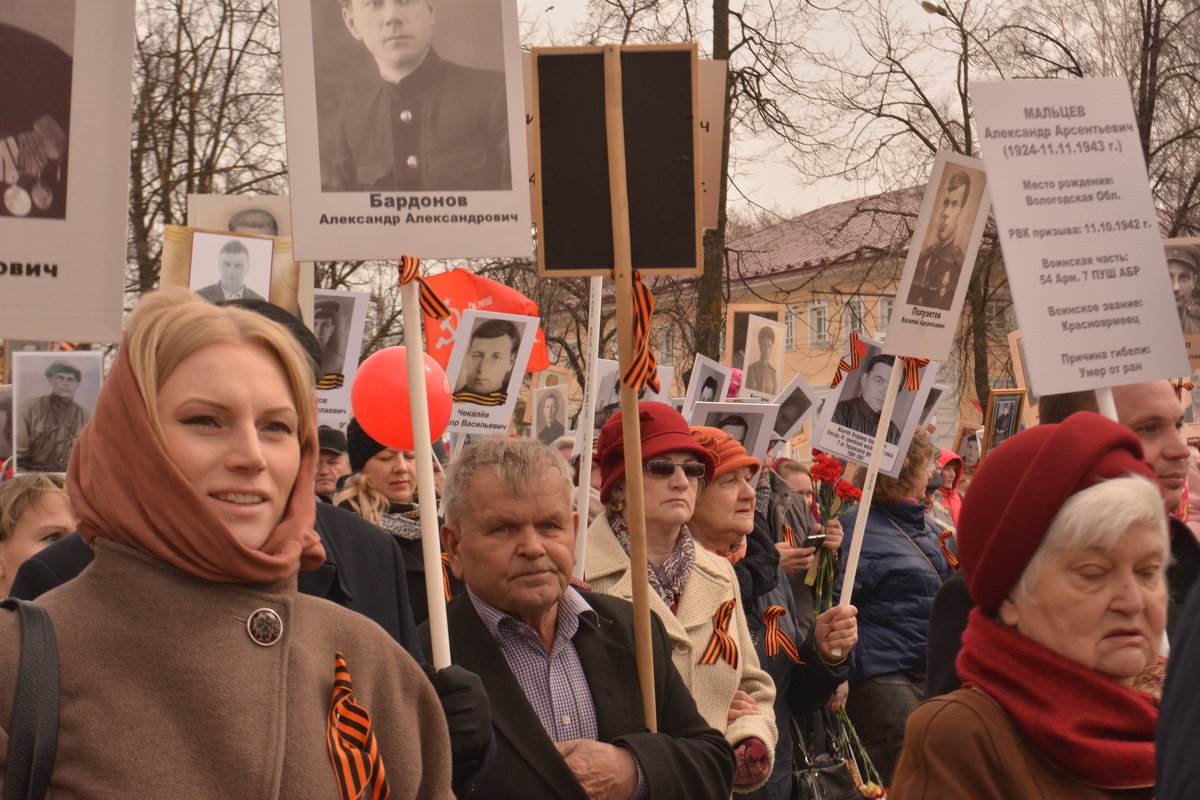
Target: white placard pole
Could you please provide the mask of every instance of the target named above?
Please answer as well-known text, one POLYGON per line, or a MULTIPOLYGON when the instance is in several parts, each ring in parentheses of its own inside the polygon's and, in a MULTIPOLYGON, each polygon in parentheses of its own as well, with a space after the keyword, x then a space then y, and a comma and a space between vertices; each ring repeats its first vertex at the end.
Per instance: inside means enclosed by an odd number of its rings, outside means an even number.
POLYGON ((413 447, 416 461, 418 506, 420 519, 423 561, 429 617, 432 665, 439 670, 451 665, 442 570, 440 539, 437 518, 437 503, 430 501, 436 497, 432 449, 424 367, 424 348, 422 340, 422 315, 419 297, 420 284, 416 279, 401 286, 413 447))
POLYGON ((1099 387, 1094 390, 1098 408, 1100 414, 1115 422, 1119 422, 1111 387, 1099 387))
POLYGON ((583 407, 578 418, 577 427, 583 432, 579 466, 576 509, 579 516, 575 549, 575 566, 573 572, 574 578, 584 579, 586 539, 588 526, 593 447, 591 432, 594 418, 599 354, 603 280, 602 276, 591 276, 590 281, 590 302, 589 307, 587 372, 584 393, 583 407))
MULTIPOLYGON (((902 358, 897 358, 892 370, 876 432, 862 492, 862 496, 857 514, 842 584, 839 605, 844 607, 850 605, 868 517, 877 475, 882 458, 889 426, 902 377, 906 371, 902 358)), ((841 648, 833 650, 834 657, 842 657, 841 648)))

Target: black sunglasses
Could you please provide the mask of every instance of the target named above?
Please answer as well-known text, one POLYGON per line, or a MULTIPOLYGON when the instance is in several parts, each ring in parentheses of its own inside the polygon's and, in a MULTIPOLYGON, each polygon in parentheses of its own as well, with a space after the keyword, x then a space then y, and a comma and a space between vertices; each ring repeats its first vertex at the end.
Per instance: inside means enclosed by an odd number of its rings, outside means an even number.
POLYGON ((644 463, 645 471, 657 477, 664 478, 671 477, 675 472, 677 467, 682 469, 686 477, 694 479, 704 477, 706 470, 704 463, 691 461, 682 463, 678 463, 663 459, 654 459, 644 463))

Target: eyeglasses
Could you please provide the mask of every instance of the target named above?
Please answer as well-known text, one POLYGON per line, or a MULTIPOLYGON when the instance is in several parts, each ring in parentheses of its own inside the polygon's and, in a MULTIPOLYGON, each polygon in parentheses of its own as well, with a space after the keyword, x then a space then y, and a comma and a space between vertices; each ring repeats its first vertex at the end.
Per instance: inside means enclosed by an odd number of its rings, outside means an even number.
POLYGON ((682 469, 686 477, 693 479, 702 478, 707 470, 703 463, 691 461, 682 463, 678 463, 664 459, 654 459, 644 463, 644 470, 652 475, 662 478, 672 477, 678 467, 682 469))

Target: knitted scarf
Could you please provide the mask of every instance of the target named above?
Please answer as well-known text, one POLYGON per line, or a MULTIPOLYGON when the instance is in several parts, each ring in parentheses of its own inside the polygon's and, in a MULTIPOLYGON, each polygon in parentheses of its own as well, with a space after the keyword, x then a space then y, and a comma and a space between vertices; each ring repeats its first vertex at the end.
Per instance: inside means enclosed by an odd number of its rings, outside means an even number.
POLYGON ((281 580, 303 569, 312 569, 324 562, 325 553, 314 527, 316 501, 312 489, 317 457, 316 425, 301 455, 298 473, 282 517, 260 549, 251 549, 242 544, 172 461, 152 425, 127 357, 123 342, 111 372, 102 387, 94 416, 75 444, 68 468, 69 495, 79 518, 78 531, 88 544, 99 536, 129 546, 204 580, 225 583, 265 583, 281 580))
MULTIPOLYGON (((686 523, 681 528, 674 547, 659 569, 648 563, 647 570, 649 584, 673 613, 677 611, 678 601, 683 592, 695 562, 695 545, 686 523)), ((609 514, 608 521, 611 529, 628 556, 630 549, 630 536, 628 526, 621 512, 609 514)))
POLYGON ((1129 789, 1155 785, 1154 736, 1159 709, 1147 694, 1122 686, 1099 673, 1061 655, 986 616, 979 608, 972 609, 956 665, 965 686, 982 690, 1001 705, 1034 748, 1051 763, 1076 780, 1103 789, 1129 789))

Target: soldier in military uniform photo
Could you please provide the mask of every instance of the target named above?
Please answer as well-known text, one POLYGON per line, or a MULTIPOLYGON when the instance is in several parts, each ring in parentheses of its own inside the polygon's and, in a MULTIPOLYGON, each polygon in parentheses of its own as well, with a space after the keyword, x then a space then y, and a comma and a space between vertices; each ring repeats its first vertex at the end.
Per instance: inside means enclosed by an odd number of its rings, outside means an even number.
POLYGON ((1169 273, 1182 329, 1184 335, 1200 334, 1200 304, 1196 295, 1200 274, 1200 248, 1190 245, 1169 245, 1165 249, 1169 273))
POLYGON ((345 99, 334 139, 321 147, 323 192, 381 191, 492 191, 512 189, 505 78, 502 71, 467 67, 440 57, 432 45, 436 16, 433 0, 339 0, 345 31, 367 50, 378 68, 365 85, 358 81, 340 88, 345 99))
POLYGON ((972 216, 963 217, 963 212, 970 197, 971 179, 965 170, 948 168, 943 175, 944 189, 939 190, 942 200, 929 227, 908 297, 908 303, 925 307, 947 310, 951 308, 966 254, 959 242, 965 238, 962 222, 972 222, 972 216))
POLYGON ((17 431, 17 469, 24 472, 65 472, 74 443, 90 418, 89 410, 74 400, 82 380, 82 371, 73 364, 55 360, 44 371, 50 390, 48 394, 31 398, 22 404, 17 431))

